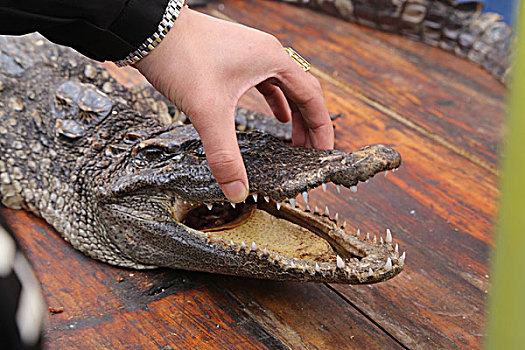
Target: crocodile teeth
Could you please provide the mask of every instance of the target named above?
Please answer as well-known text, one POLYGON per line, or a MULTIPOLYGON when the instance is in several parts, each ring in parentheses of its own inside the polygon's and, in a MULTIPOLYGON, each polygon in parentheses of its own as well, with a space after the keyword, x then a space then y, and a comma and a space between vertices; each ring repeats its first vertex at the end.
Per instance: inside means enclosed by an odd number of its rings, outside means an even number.
POLYGON ((322 188, 323 192, 326 192, 327 188, 327 187, 326 183, 322 183, 322 188))
POLYGON ((384 175, 386 178, 388 174, 388 170, 386 170, 384 175))
POLYGON ((315 214, 319 214, 319 208, 316 206, 315 205, 314 212, 315 214))
POLYGON ((295 268, 296 266, 293 260, 292 260, 290 264, 291 269, 292 268, 295 268))
POLYGON ((231 206, 235 209, 236 205, 235 203, 231 202, 230 201, 231 206))
POLYGON ((391 270, 392 268, 392 262, 390 257, 388 257, 386 262, 384 266, 385 269, 387 270, 391 270))
POLYGON ((336 185, 336 189, 338 193, 341 193, 340 185, 336 185))
POLYGON ((342 225, 342 228, 345 229, 346 229, 347 224, 346 220, 345 220, 342 225))
POLYGON ((372 269, 373 268, 369 268, 369 271, 368 271, 370 275, 373 275, 374 273, 372 269))
POLYGON ((207 238, 209 237, 209 233, 207 231, 205 234, 206 239, 207 238))
POLYGON ((360 229, 358 228, 356 232, 356 237, 359 237, 360 235, 360 229))
POLYGON ((380 237, 380 244, 384 244, 384 242, 383 237, 380 237))
POLYGON ((403 252, 403 253, 399 259, 400 263, 403 264, 404 264, 406 256, 406 252, 403 252))
POLYGON ((269 196, 263 196, 263 199, 268 203, 270 199, 269 200, 269 196))
POLYGON ((339 215, 340 214, 336 213, 334 219, 336 223, 337 223, 337 222, 339 219, 339 215))
POLYGON ((290 200, 289 198, 289 203, 290 201, 291 206, 295 208, 296 202, 297 201, 293 198, 291 198, 290 200))
POLYGON ((276 206, 277 210, 280 210, 281 206, 281 202, 276 202, 276 206))
POLYGON ((368 231, 366 234, 366 239, 367 241, 370 240, 370 234, 368 231))
POLYGON ((329 209, 326 205, 325 208, 325 213, 323 213, 327 216, 331 215, 330 214, 329 211, 329 209))
POLYGON ((208 210, 212 210, 213 206, 213 204, 206 204, 206 205, 208 209, 208 210))
POLYGON ((351 186, 350 189, 353 193, 356 193, 357 191, 357 186, 355 185, 353 186, 351 186))
POLYGON ((316 261, 315 266, 315 270, 316 272, 320 272, 320 267, 318 263, 316 261))
POLYGON ((241 241, 241 246, 242 248, 246 248, 247 247, 244 241, 241 241))
POLYGON ((373 242, 374 243, 376 244, 377 242, 377 237, 378 236, 374 235, 373 242))
POLYGON ((308 212, 311 212, 311 207, 308 205, 307 205, 305 210, 308 212))
POLYGON ((302 191, 302 196, 306 204, 307 202, 308 204, 308 192, 304 191, 303 193, 302 191))
POLYGON ((255 251, 257 250, 257 246, 255 242, 252 242, 251 249, 255 251))
POLYGON ((258 195, 256 194, 252 194, 253 199, 255 203, 257 203, 258 195))
POLYGON ((263 250, 263 254, 266 255, 268 254, 266 246, 263 250))
POLYGON ((399 252, 399 246, 396 242, 395 249, 395 253, 398 254, 399 252))
POLYGON ((233 240, 230 240, 230 246, 233 246, 231 247, 235 246, 235 242, 234 244, 233 240))
POLYGON ((385 241, 388 243, 392 243, 392 235, 390 229, 387 228, 386 231, 386 236, 385 241))
POLYGON ((345 264, 342 258, 338 255, 337 256, 336 260, 337 262, 337 267, 341 269, 343 269, 345 266, 345 264))

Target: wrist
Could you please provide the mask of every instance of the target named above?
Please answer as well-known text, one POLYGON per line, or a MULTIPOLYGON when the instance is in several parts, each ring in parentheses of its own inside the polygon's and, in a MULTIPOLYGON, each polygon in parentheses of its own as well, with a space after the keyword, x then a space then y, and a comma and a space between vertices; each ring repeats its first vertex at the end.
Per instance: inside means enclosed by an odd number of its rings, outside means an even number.
POLYGON ((134 65, 149 54, 163 41, 174 25, 179 16, 182 9, 187 6, 187 0, 169 0, 164 13, 159 23, 156 31, 149 37, 135 50, 128 54, 125 58, 115 62, 116 65, 122 67, 128 65, 134 65))

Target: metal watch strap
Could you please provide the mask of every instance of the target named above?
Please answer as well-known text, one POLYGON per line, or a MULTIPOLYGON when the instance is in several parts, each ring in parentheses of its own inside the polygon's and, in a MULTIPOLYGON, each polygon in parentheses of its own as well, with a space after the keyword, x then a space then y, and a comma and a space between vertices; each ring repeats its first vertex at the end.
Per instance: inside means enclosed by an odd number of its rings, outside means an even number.
POLYGON ((155 33, 144 41, 139 47, 123 59, 115 62, 117 66, 121 67, 133 64, 146 56, 162 41, 174 24, 175 21, 178 17, 182 9, 186 4, 187 0, 169 0, 167 7, 155 33))

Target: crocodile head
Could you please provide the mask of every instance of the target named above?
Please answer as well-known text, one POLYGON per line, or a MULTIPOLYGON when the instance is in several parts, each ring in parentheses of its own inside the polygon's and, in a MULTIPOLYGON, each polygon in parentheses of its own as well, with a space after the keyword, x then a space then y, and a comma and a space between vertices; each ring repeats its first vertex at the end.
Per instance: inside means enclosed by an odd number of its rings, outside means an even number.
POLYGON ((332 182, 354 190, 359 182, 366 181, 378 172, 395 170, 402 160, 396 151, 384 145, 368 146, 352 153, 337 151, 324 151, 291 146, 269 135, 257 132, 238 133, 239 144, 249 178, 251 194, 244 203, 233 204, 227 201, 209 169, 202 144, 192 126, 182 126, 152 135, 146 132, 131 131, 125 137, 132 145, 119 155, 119 159, 108 172, 111 176, 99 193, 100 215, 109 236, 122 253, 134 261, 142 264, 272 279, 350 283, 372 283, 389 279, 401 271, 404 265, 404 257, 392 243, 390 234, 378 241, 347 233, 345 219, 307 207, 305 211, 296 205, 295 198, 300 195, 308 202, 308 191, 332 182))

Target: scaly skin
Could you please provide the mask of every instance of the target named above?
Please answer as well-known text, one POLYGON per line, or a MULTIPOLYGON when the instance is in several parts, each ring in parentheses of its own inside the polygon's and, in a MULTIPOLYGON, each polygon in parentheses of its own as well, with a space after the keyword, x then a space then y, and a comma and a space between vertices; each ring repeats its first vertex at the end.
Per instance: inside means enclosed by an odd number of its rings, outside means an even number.
POLYGON ((396 151, 383 145, 368 146, 352 153, 294 147, 260 132, 238 132, 239 143, 247 169, 252 197, 244 204, 238 204, 235 209, 228 203, 208 167, 202 145, 193 127, 172 124, 173 116, 155 102, 163 100, 150 94, 150 101, 144 101, 143 89, 131 91, 119 85, 103 70, 71 50, 51 44, 37 35, 18 38, 0 36, 0 147, 0 191, 2 203, 8 207, 26 209, 45 219, 72 245, 89 256, 111 264, 139 269, 160 266, 270 279, 351 283, 371 283, 385 280, 398 274, 404 266, 404 254, 400 255, 389 234, 379 242, 360 238, 346 233, 339 220, 328 215, 296 208, 293 199, 297 195, 331 181, 349 188, 379 172, 396 169, 402 160, 396 151))

